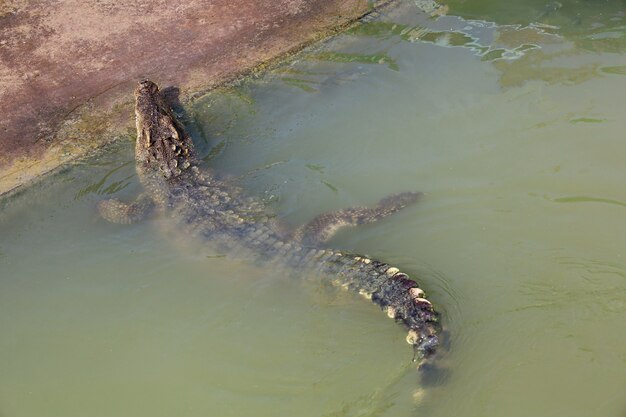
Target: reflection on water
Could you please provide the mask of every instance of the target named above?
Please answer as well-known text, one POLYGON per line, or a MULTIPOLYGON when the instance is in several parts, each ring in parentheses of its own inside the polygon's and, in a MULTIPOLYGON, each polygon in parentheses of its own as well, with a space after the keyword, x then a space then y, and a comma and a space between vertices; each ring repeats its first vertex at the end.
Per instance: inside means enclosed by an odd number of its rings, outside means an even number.
POLYGON ((99 180, 89 184, 78 191, 75 196, 75 200, 81 198, 90 193, 104 196, 118 193, 126 188, 130 185, 130 180, 134 177, 134 173, 116 181, 109 182, 110 177, 119 171, 134 164, 134 160, 131 160, 120 165, 112 169, 101 178, 99 180))
POLYGON ((129 200, 140 191, 133 171, 131 141, 118 144, 96 158, 69 168, 0 204, 0 412, 4 416, 218 415, 381 416, 624 416, 626 376, 626 280, 625 163, 624 42, 623 1, 450 1, 442 5, 423 0, 401 3, 370 18, 347 33, 310 50, 275 71, 237 87, 194 100, 184 115, 205 164, 265 201, 286 222, 296 226, 323 212, 348 206, 369 204, 398 191, 424 191, 426 196, 419 204, 380 222, 340 234, 331 246, 369 254, 401 266, 417 278, 443 313, 449 345, 439 364, 442 370, 424 381, 410 364, 411 354, 401 330, 367 302, 314 281, 240 261, 164 230, 165 217, 130 226, 109 225, 96 218, 94 205, 107 195, 129 200))
POLYGON ((501 25, 512 24, 526 25, 530 23, 540 24, 560 29, 567 36, 584 34, 592 40, 619 39, 624 29, 625 5, 623 0, 610 1, 594 0, 581 1, 577 0, 561 0, 557 1, 543 0, 482 0, 478 1, 454 0, 447 0, 440 2, 446 5, 449 14, 458 15, 467 18, 493 21, 501 25))
POLYGON ((622 65, 599 68, 599 64, 591 63, 584 65, 567 58, 573 55, 580 59, 581 51, 622 54, 626 49, 626 4, 622 1, 589 1, 567 0, 560 1, 530 0, 511 0, 506 2, 489 0, 471 1, 445 0, 450 13, 470 19, 484 19, 498 23, 495 36, 496 44, 500 43, 517 45, 523 42, 532 46, 542 45, 529 53, 521 54, 519 61, 513 62, 500 60, 495 65, 503 72, 502 81, 503 86, 519 85, 529 79, 537 79, 551 83, 580 83, 599 75, 598 72, 611 73, 621 73, 622 65), (559 37, 561 42, 550 38, 559 37))

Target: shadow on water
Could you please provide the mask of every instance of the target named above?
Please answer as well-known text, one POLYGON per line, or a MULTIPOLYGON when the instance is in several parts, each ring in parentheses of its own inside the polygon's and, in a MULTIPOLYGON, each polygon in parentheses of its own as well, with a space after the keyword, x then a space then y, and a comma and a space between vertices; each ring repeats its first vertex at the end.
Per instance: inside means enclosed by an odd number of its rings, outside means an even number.
POLYGON ((450 379, 452 375, 452 370, 448 367, 441 364, 435 363, 427 363, 422 365, 421 365, 419 369, 420 377, 419 379, 420 385, 426 388, 431 388, 444 386, 450 379))
POLYGON ((196 122, 196 118, 192 112, 187 111, 186 107, 180 102, 180 88, 173 86, 169 86, 161 89, 161 95, 170 107, 178 120, 185 125, 185 128, 192 138, 195 146, 196 151, 200 155, 206 152, 206 149, 209 144, 208 136, 203 127, 203 125, 196 122))
POLYGON ((232 137, 238 137, 246 140, 246 136, 240 135, 239 126, 246 124, 247 118, 255 114, 254 100, 247 86, 243 85, 221 90, 196 98, 189 109, 189 113, 184 113, 184 108, 177 110, 182 116, 190 134, 194 140, 195 147, 198 157, 207 162, 222 154, 227 150, 232 137), (199 124, 197 120, 203 120, 199 124))

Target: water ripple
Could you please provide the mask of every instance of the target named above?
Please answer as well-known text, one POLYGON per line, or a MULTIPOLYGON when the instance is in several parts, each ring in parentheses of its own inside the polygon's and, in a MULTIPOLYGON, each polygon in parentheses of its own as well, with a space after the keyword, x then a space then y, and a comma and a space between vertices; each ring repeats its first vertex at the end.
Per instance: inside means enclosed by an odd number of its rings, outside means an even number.
POLYGON ((617 200, 602 198, 591 197, 585 196, 569 196, 567 197, 562 197, 553 199, 553 202, 560 203, 600 203, 616 205, 626 207, 626 203, 617 200))
POLYGON ((570 257, 554 257, 555 261, 567 270, 571 271, 566 282, 556 282, 547 280, 539 282, 527 282, 522 285, 521 293, 533 299, 534 303, 514 309, 518 311, 540 308, 556 308, 561 309, 565 306, 575 306, 577 310, 585 310, 590 311, 598 309, 605 314, 620 314, 626 311, 626 272, 626 266, 615 262, 592 259, 585 259, 570 257))

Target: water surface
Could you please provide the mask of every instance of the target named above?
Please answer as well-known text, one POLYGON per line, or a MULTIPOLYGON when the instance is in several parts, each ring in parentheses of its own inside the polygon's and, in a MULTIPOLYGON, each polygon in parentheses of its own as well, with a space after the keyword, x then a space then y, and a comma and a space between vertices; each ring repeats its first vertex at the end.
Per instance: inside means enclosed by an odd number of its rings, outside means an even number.
POLYGON ((626 407, 626 272, 625 111, 624 15, 617 2, 604 2, 594 15, 587 2, 562 2, 561 6, 528 2, 511 4, 525 13, 505 13, 493 2, 449 2, 447 11, 404 2, 264 76, 233 89, 201 98, 186 108, 186 119, 206 162, 262 198, 285 222, 296 226, 322 212, 358 204, 371 204, 391 193, 417 189, 428 193, 420 203, 379 223, 340 233, 331 246, 364 253, 401 266, 419 281, 442 312, 451 341, 442 361, 449 371, 423 391, 401 329, 363 299, 216 252, 211 247, 163 232, 163 218, 130 226, 109 225, 96 217, 94 206, 103 197, 131 198, 140 190, 134 172, 131 140, 117 144, 96 158, 71 167, 2 204, 0 222, 0 416, 207 416, 290 415, 313 416, 584 416, 595 415, 623 417, 626 407))

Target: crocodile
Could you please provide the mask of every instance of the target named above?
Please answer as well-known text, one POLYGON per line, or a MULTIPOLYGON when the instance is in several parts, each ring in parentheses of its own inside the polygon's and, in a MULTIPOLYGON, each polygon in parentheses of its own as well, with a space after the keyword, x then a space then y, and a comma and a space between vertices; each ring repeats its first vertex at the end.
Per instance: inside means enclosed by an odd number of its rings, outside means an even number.
POLYGON ((216 242, 221 248, 268 262, 275 262, 293 270, 311 270, 335 284, 363 296, 376 304, 407 330, 406 340, 414 348, 413 361, 425 366, 434 355, 441 342, 440 316, 417 283, 393 265, 364 256, 326 248, 327 241, 342 227, 370 223, 394 213, 417 200, 421 193, 407 192, 384 198, 374 207, 353 207, 317 216, 308 223, 292 231, 268 215, 262 201, 246 195, 241 188, 221 178, 209 169, 201 169, 191 138, 183 124, 176 116, 165 94, 152 81, 144 80, 139 83, 134 92, 137 135, 135 154, 137 175, 144 190, 134 201, 126 202, 114 198, 98 202, 98 209, 102 218, 115 223, 134 223, 156 211, 171 219, 177 232, 187 238, 191 236, 216 242))

